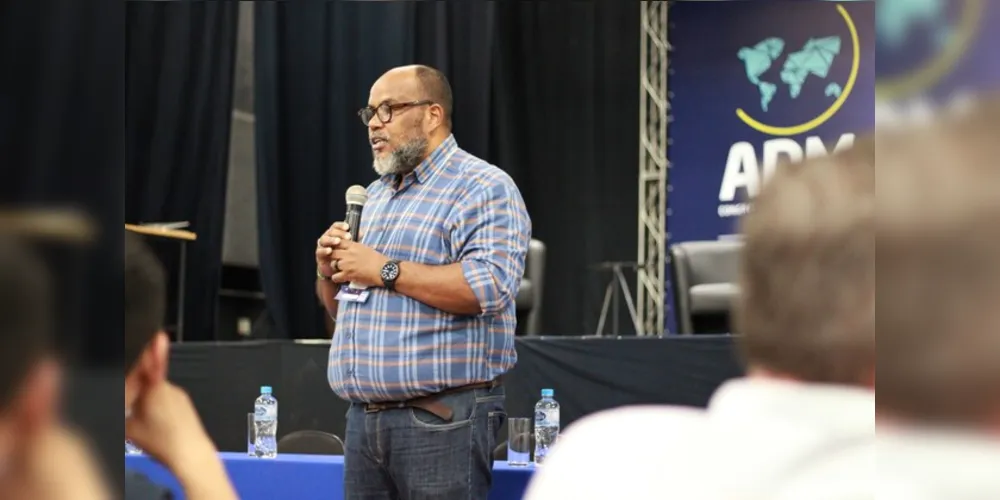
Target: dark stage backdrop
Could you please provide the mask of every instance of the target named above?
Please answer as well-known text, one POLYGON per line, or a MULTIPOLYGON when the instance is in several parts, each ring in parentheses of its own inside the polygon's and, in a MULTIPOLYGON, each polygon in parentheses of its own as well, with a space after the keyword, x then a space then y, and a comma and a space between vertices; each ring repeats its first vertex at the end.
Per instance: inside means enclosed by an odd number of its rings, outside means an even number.
POLYGON ((365 129, 354 112, 366 103, 370 86, 387 68, 419 62, 442 69, 452 82, 455 98, 455 136, 462 147, 506 170, 519 185, 533 220, 533 235, 549 245, 543 326, 547 332, 580 334, 594 331, 607 277, 593 273, 588 267, 603 260, 635 260, 636 248, 638 134, 639 4, 626 2, 372 2, 281 3, 260 2, 256 10, 255 97, 261 273, 269 308, 283 338, 323 337, 322 314, 314 294, 315 272, 313 251, 317 236, 344 213, 344 191, 352 184, 366 185, 375 179, 365 129))
MULTIPOLYGON (((238 2, 127 2, 127 123, 125 221, 130 223, 180 221, 189 221, 198 238, 188 249, 185 340, 214 340, 215 313, 221 268, 221 255, 232 102, 232 89, 238 2)), ((175 244, 153 243, 168 268, 176 286, 179 253, 175 244)), ((172 303, 171 316, 177 305, 172 303)))
POLYGON ((125 7, 121 1, 36 0, 0 2, 0 210, 48 207, 69 207, 87 213, 101 230, 94 244, 86 249, 54 248, 52 264, 58 275, 59 309, 56 320, 59 327, 59 347, 80 366, 66 377, 69 419, 85 430, 101 452, 106 471, 121 484, 123 461, 121 438, 125 421, 107 418, 109 411, 122 405, 122 318, 116 313, 122 309, 122 213, 125 86, 123 48, 125 29, 125 7))
MULTIPOLYGON (((704 407, 720 384, 742 374, 742 368, 734 355, 733 338, 728 336, 611 339, 605 338, 522 338, 517 341, 518 364, 504 379, 507 412, 510 417, 531 417, 542 388, 552 388, 561 406, 561 423, 564 427, 589 414, 626 405, 661 404, 704 407)), ((301 430, 320 430, 343 436, 348 405, 331 391, 326 380, 326 365, 329 343, 274 341, 206 344, 174 344, 171 353, 170 379, 188 391, 210 436, 222 451, 246 451, 246 413, 251 412, 260 385, 272 385, 279 403, 279 437, 301 430)))
POLYGON ((71 207, 85 212, 100 225, 101 236, 95 246, 71 254, 73 271, 60 265, 61 292, 66 292, 58 322, 64 351, 89 365, 119 364, 122 357, 122 318, 105 313, 121 308, 121 220, 123 125, 122 36, 124 32, 124 8, 97 3, 89 4, 68 0, 30 2, 0 2, 0 209, 51 207, 71 207))

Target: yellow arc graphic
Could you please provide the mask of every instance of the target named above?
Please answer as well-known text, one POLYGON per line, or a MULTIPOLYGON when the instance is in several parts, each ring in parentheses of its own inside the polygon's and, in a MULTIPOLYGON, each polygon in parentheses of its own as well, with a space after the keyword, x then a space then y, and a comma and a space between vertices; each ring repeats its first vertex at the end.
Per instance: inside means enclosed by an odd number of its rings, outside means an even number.
POLYGON ((855 23, 845 8, 841 5, 837 5, 836 8, 844 19, 850 33, 853 47, 853 57, 850 75, 844 89, 836 101, 824 112, 808 122, 796 126, 780 127, 765 124, 753 118, 741 108, 736 110, 737 116, 745 123, 752 128, 763 133, 774 136, 792 136, 806 133, 822 125, 838 112, 853 91, 858 76, 861 58, 861 49, 859 37, 855 23))

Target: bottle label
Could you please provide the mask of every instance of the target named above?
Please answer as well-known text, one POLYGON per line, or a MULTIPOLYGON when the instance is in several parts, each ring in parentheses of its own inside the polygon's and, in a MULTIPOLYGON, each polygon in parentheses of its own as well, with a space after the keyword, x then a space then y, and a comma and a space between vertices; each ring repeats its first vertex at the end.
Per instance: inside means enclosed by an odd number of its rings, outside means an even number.
POLYGON ((548 410, 535 410, 535 426, 555 426, 559 425, 559 419, 560 417, 559 410, 555 409, 548 410))
POLYGON ((259 420, 272 420, 276 419, 277 415, 277 406, 265 406, 261 405, 255 407, 255 418, 259 420))

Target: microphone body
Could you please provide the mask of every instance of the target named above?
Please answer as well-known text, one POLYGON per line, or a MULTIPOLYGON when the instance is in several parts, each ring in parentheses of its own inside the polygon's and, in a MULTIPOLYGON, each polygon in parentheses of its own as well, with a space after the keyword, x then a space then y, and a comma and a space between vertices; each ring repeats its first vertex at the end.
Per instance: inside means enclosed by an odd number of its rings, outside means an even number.
POLYGON ((348 203, 345 218, 345 222, 348 224, 350 233, 353 241, 360 242, 359 230, 361 218, 363 210, 363 204, 348 203))
MULTIPOLYGON (((352 237, 352 241, 360 242, 360 234, 359 236, 361 218, 364 206, 367 201, 367 190, 362 186, 358 185, 354 185, 347 189, 345 197, 347 207, 346 208, 345 222, 348 224, 350 233, 352 237)), ((352 282, 349 287, 356 290, 364 290, 366 286, 352 282)))

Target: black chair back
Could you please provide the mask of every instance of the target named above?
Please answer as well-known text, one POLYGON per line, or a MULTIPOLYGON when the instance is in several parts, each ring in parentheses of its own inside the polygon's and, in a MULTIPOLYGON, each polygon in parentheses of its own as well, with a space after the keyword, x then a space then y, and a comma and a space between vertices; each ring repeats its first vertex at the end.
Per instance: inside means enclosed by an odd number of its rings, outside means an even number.
POLYGON ((733 302, 738 294, 739 260, 743 245, 741 241, 695 241, 676 244, 670 247, 675 296, 675 304, 680 334, 695 334, 694 316, 712 316, 725 318, 727 324, 733 302))
POLYGON ((515 298, 517 318, 517 335, 536 336, 541 335, 542 297, 543 293, 546 255, 546 245, 539 240, 531 238, 529 248, 526 258, 524 274, 515 298))
POLYGON ((280 439, 278 443, 278 452, 290 454, 331 455, 344 455, 344 445, 342 440, 336 435, 320 431, 312 430, 305 430, 291 433, 280 439))

